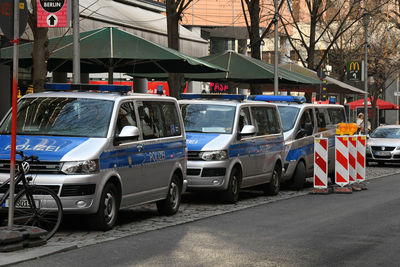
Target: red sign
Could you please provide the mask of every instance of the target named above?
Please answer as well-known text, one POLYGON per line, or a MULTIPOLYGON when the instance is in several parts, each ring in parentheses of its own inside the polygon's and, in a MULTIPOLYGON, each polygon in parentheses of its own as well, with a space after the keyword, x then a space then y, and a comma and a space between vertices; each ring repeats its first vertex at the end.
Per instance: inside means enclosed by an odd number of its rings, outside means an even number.
POLYGON ((227 84, 217 83, 210 82, 210 93, 227 93, 229 90, 229 86, 227 84))
POLYGON ((67 27, 67 0, 37 0, 37 27, 67 27))

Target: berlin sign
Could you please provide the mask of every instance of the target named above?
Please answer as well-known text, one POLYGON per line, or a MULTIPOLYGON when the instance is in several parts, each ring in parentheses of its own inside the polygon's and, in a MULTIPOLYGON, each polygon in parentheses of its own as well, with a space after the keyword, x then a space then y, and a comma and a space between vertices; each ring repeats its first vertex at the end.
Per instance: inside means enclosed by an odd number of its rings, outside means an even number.
POLYGON ((67 4, 67 0, 37 0, 37 27, 67 27, 67 15, 68 11, 67 4))

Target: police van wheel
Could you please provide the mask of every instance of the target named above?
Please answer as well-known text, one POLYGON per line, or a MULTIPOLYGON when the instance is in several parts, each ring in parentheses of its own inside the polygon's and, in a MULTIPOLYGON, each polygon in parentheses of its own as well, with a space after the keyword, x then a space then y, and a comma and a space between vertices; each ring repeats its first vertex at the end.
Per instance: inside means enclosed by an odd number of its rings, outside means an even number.
POLYGON ((222 194, 222 198, 224 203, 231 204, 237 203, 239 194, 240 186, 241 175, 239 170, 236 168, 234 168, 231 173, 229 180, 228 187, 222 194))
POLYGON ((280 189, 281 167, 280 169, 279 165, 276 165, 273 172, 272 177, 270 182, 264 185, 264 194, 267 195, 276 195, 279 193, 280 189))
POLYGON ((294 173, 292 180, 290 181, 289 188, 292 190, 299 190, 303 188, 305 183, 306 177, 306 170, 305 165, 303 161, 300 161, 297 166, 294 173))
POLYGON ((178 212, 181 200, 181 192, 182 190, 180 185, 178 176, 175 173, 171 181, 168 192, 167 198, 163 200, 158 201, 156 204, 157 204, 157 208, 160 215, 165 215, 167 216, 172 215, 178 212))
POLYGON ((120 199, 116 186, 112 183, 107 183, 104 188, 102 192, 100 201, 99 208, 96 214, 91 218, 93 227, 98 230, 108 231, 112 229, 116 222, 119 209, 120 199))

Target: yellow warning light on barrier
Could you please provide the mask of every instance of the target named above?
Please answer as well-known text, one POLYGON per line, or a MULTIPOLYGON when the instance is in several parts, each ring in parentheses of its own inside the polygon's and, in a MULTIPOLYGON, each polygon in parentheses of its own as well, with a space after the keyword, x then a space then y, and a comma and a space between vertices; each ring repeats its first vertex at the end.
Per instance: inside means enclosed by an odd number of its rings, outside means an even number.
POLYGON ((358 128, 357 124, 355 123, 349 123, 348 126, 349 135, 352 135, 357 132, 358 128))
POLYGON ((336 129, 336 135, 352 135, 357 132, 358 128, 357 124, 355 123, 339 123, 336 129))

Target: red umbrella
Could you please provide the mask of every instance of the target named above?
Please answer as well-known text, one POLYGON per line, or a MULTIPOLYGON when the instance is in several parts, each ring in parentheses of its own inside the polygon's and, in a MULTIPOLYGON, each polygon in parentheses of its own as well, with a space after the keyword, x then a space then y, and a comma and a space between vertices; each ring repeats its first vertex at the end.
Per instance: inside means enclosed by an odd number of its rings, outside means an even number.
MULTIPOLYGON (((398 110, 399 108, 399 106, 390 102, 385 101, 381 99, 378 99, 377 102, 376 106, 381 110, 398 110)), ((355 109, 358 107, 364 107, 364 99, 360 99, 346 104, 347 105, 351 108, 349 109, 355 109)), ((371 107, 372 105, 371 100, 372 99, 368 98, 368 107, 371 107)))

